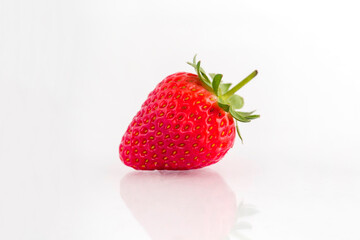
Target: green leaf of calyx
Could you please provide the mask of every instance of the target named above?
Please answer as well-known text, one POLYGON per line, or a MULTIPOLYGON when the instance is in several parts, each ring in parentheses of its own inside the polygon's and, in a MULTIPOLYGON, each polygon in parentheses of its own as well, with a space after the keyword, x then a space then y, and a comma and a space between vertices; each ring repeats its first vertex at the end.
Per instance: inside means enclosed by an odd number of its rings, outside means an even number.
POLYGON ((238 125, 238 123, 236 120, 236 130, 239 137, 242 143, 243 143, 243 139, 242 139, 238 125))
POLYGON ((244 116, 248 116, 252 115, 255 111, 247 112, 239 112, 239 111, 237 112, 244 116))
POLYGON ((200 73, 201 73, 203 78, 209 83, 211 83, 210 79, 208 77, 204 71, 205 70, 202 70, 201 66, 200 68, 200 73))
POLYGON ((230 104, 234 109, 238 109, 242 108, 244 104, 244 100, 241 96, 237 95, 233 95, 227 99, 230 104))
POLYGON ((219 94, 224 95, 226 93, 232 84, 230 83, 223 83, 221 84, 220 84, 219 88, 221 93, 219 94))
POLYGON ((193 64, 196 65, 196 60, 197 54, 195 54, 193 58, 193 64))
POLYGON ((216 74, 214 73, 210 73, 208 74, 213 80, 216 74))
POLYGON ((198 63, 196 65, 196 71, 198 75, 198 77, 209 85, 210 81, 207 76, 203 69, 200 66, 201 62, 199 60, 198 63))
POLYGON ((245 117, 250 120, 256 119, 260 117, 260 115, 252 115, 245 117))
POLYGON ((204 79, 204 78, 201 73, 200 66, 201 62, 200 61, 196 64, 196 68, 195 68, 199 78, 204 84, 206 89, 209 91, 212 91, 212 87, 210 83, 204 79))
POLYGON ((218 93, 218 89, 222 78, 222 74, 216 74, 213 79, 212 86, 213 89, 216 96, 220 95, 218 93))
POLYGON ((238 113, 247 119, 252 120, 260 117, 260 115, 254 115, 252 114, 256 111, 247 112, 243 112, 237 111, 237 113, 238 113))
POLYGON ((191 62, 186 62, 187 64, 195 68, 196 70, 196 64, 190 63, 191 62))
POLYGON ((241 122, 249 122, 251 121, 239 113, 234 110, 233 107, 230 107, 229 111, 232 116, 237 120, 241 122))
POLYGON ((218 100, 218 104, 225 112, 229 112, 230 106, 231 105, 229 105, 224 102, 219 98, 218 100))
POLYGON ((192 63, 188 62, 186 63, 188 64, 194 68, 200 79, 201 78, 202 78, 209 83, 211 83, 211 82, 207 76, 205 70, 204 72, 204 68, 203 70, 200 65, 200 61, 196 62, 196 56, 197 56, 196 54, 193 58, 193 62, 192 63), (199 72, 198 70, 199 68, 199 72))

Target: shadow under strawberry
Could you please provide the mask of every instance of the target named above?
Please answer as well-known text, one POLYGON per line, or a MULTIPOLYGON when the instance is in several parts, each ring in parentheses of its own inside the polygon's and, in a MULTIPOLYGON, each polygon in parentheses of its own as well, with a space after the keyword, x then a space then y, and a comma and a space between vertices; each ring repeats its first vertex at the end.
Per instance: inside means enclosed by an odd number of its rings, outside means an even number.
POLYGON ((237 208, 235 195, 219 174, 209 169, 196 170, 173 172, 168 171, 154 172, 134 172, 130 173, 123 178, 121 182, 121 196, 134 216, 153 240, 197 240, 201 239, 212 240, 220 240, 226 238, 236 221, 237 208))

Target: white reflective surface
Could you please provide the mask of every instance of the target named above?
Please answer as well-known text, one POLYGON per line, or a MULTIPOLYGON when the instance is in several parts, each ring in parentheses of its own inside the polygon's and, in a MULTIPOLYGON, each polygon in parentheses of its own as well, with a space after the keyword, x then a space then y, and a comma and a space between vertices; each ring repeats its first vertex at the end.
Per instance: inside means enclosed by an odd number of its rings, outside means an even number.
POLYGON ((201 171, 189 171, 176 173, 170 172, 153 172, 149 173, 139 172, 127 174, 121 181, 121 194, 122 198, 133 215, 152 239, 221 239, 225 237, 235 223, 236 217, 236 200, 235 195, 226 184, 218 173, 207 170, 201 171))
POLYGON ((319 1, 220 1, 117 1, 107 0, 44 1, 1 0, 0 5, 0 239, 20 240, 105 239, 147 240, 270 239, 347 239, 360 239, 358 228, 360 212, 360 83, 359 64, 360 46, 358 2, 349 0, 339 2, 319 1), (122 165, 118 157, 118 146, 123 133, 149 92, 167 75, 180 71, 193 71, 184 63, 192 58, 196 52, 209 72, 223 72, 225 81, 237 82, 256 68, 260 74, 239 93, 245 98, 245 111, 256 109, 262 117, 250 124, 241 124, 244 146, 237 142, 222 161, 208 168, 186 172, 136 172, 122 165))
POLYGON ((231 153, 222 163, 206 169, 184 172, 137 172, 126 169, 117 162, 110 164, 100 158, 51 158, 58 163, 47 163, 49 159, 37 160, 28 157, 33 163, 19 165, 15 162, 7 163, 8 171, 2 170, 1 193, 1 235, 12 239, 77 239, 81 238, 94 239, 102 238, 111 239, 227 239, 270 239, 294 237, 296 239, 335 239, 341 237, 354 240, 358 236, 356 219, 360 212, 358 205, 360 198, 358 187, 359 181, 358 168, 350 168, 342 166, 316 165, 308 161, 298 162, 280 160, 270 156, 266 159, 253 159, 235 158, 235 153, 231 153))

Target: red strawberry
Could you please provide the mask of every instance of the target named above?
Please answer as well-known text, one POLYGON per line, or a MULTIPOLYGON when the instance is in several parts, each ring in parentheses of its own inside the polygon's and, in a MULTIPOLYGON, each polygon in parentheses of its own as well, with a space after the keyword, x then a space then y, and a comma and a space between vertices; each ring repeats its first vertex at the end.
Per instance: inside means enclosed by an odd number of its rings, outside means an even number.
MULTIPOLYGON (((210 79, 200 65, 200 61, 196 63, 196 58, 194 57, 193 63, 188 63, 195 68, 197 75, 184 72, 176 73, 167 77, 157 85, 155 89, 151 92, 139 111, 132 121, 122 139, 119 149, 121 160, 128 166, 141 170, 150 170, 159 169, 177 170, 201 168, 218 162, 234 144, 235 136, 235 124, 234 119, 243 122, 248 122, 260 116, 251 114, 254 112, 240 112, 235 110, 241 108, 244 102, 242 97, 233 94, 257 75, 256 70, 233 88, 228 90, 231 84, 221 83, 222 74, 210 74, 210 79)), ((241 137, 237 127, 238 136, 241 137)))

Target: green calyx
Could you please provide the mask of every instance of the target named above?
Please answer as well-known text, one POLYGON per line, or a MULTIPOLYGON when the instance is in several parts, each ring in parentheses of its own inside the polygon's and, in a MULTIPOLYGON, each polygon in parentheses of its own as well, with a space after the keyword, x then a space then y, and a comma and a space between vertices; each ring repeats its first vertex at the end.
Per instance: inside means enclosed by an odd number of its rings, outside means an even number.
POLYGON ((260 115, 253 114, 255 111, 249 112, 245 112, 239 111, 244 105, 244 100, 241 96, 234 94, 257 75, 257 70, 254 71, 248 76, 232 88, 230 90, 231 83, 223 83, 222 80, 223 75, 211 73, 207 74, 200 65, 201 63, 200 61, 196 61, 196 55, 195 55, 192 62, 186 62, 194 68, 204 88, 216 95, 218 100, 218 105, 225 111, 231 114, 236 121, 236 129, 239 137, 243 142, 238 126, 238 122, 244 122, 246 123, 252 120, 260 117, 260 115))

